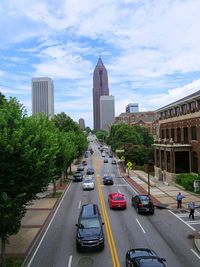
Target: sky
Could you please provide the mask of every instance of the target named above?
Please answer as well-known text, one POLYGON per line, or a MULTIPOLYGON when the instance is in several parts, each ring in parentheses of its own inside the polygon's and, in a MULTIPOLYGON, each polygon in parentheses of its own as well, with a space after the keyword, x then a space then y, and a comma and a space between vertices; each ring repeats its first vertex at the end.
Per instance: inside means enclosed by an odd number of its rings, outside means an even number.
POLYGON ((125 109, 126 105, 130 103, 139 103, 139 111, 146 111, 155 110, 186 96, 200 90, 200 36, 199 32, 200 26, 200 0, 194 0, 47 0, 0 0, 0 91, 6 98, 15 97, 26 109, 28 114, 32 115, 31 100, 31 78, 36 77, 51 77, 54 82, 54 93, 55 115, 63 111, 75 121, 84 118, 86 126, 93 128, 93 101, 92 97, 93 81, 93 72, 100 54, 108 73, 109 91, 115 98, 115 116, 119 116, 125 109))

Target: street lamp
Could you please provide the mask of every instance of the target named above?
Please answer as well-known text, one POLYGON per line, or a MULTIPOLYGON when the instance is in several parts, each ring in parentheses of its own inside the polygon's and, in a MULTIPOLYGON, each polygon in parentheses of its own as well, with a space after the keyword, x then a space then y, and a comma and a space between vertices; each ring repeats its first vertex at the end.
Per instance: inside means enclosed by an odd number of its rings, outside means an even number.
POLYGON ((154 170, 154 162, 151 160, 150 159, 147 165, 146 165, 148 177, 148 195, 150 195, 150 172, 153 172, 154 170))

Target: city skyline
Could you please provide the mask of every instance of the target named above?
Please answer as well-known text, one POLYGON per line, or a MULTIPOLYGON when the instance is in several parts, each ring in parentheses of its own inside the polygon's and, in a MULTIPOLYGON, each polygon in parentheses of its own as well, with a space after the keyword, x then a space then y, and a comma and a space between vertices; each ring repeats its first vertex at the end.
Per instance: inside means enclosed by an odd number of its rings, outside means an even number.
POLYGON ((93 128, 93 86, 92 77, 94 68, 99 57, 99 51, 109 74, 109 94, 115 96, 115 115, 118 116, 123 113, 128 103, 138 103, 141 111, 155 110, 195 92, 200 89, 200 52, 198 31, 200 24, 199 12, 200 8, 200 1, 190 0, 121 0, 117 1, 113 0, 104 1, 60 0, 10 1, 2 0, 0 5, 0 92, 7 97, 16 97, 25 107, 29 115, 32 115, 31 102, 31 78, 36 77, 51 77, 54 81, 54 92, 55 114, 64 112, 77 122, 80 117, 84 118, 86 126, 93 128))

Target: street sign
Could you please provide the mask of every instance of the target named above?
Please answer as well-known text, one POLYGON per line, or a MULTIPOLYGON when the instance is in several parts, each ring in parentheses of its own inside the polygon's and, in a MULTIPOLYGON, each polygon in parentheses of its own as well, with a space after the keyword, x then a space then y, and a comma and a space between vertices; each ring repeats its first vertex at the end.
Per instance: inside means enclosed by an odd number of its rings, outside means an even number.
POLYGON ((127 166, 128 170, 131 170, 133 165, 130 161, 128 163, 127 161, 127 166))
POLYGON ((121 158, 121 161, 125 161, 125 157, 123 155, 121 158))
POLYGON ((117 153, 124 153, 124 149, 118 149, 114 151, 117 153))

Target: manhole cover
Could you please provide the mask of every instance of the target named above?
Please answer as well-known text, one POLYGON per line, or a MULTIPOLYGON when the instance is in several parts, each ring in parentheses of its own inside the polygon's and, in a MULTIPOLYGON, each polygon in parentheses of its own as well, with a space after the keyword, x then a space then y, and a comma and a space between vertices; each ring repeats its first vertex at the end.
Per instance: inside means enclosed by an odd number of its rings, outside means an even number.
POLYGON ((79 261, 79 266, 84 267, 92 267, 93 265, 93 259, 89 257, 82 257, 79 261))

